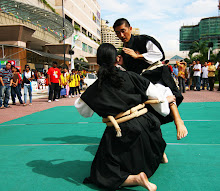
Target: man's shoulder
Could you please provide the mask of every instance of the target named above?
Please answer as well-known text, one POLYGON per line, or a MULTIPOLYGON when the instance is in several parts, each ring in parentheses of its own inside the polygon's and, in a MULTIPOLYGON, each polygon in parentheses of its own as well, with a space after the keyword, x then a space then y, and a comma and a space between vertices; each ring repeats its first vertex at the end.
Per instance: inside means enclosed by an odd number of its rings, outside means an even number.
POLYGON ((4 68, 0 70, 1 73, 4 73, 8 71, 9 70, 7 70, 4 68))
POLYGON ((134 38, 136 40, 150 40, 154 38, 148 35, 142 34, 140 35, 135 35, 134 38))

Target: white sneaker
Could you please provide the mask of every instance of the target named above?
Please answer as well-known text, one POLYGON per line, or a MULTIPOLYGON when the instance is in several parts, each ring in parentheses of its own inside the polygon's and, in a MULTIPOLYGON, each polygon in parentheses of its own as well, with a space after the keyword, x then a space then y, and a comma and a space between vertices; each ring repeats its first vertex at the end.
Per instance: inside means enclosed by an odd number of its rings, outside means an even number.
POLYGON ((32 103, 30 103, 29 106, 32 106, 32 103))
POLYGON ((56 99, 54 101, 58 102, 60 100, 56 99))
POLYGON ((69 97, 70 98, 71 98, 70 94, 69 97))
POLYGON ((51 100, 48 100, 48 103, 51 103, 51 100))
POLYGON ((72 99, 73 98, 76 96, 72 95, 72 99))

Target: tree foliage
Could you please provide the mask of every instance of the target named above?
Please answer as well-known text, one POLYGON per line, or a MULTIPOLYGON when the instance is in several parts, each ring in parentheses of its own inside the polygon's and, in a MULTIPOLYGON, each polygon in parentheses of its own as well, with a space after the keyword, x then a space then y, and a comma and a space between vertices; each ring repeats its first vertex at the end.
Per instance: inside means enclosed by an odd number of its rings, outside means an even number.
MULTIPOLYGON (((208 43, 207 41, 198 42, 196 41, 194 42, 193 42, 188 55, 190 59, 188 60, 191 62, 199 59, 201 62, 202 63, 206 62, 207 60, 208 62, 208 53, 209 49, 208 45, 207 47, 208 43), (198 54, 193 54, 196 53, 198 54)), ((216 62, 220 61, 220 52, 217 54, 213 54, 212 50, 210 56, 210 60, 214 60, 212 61, 216 62)))

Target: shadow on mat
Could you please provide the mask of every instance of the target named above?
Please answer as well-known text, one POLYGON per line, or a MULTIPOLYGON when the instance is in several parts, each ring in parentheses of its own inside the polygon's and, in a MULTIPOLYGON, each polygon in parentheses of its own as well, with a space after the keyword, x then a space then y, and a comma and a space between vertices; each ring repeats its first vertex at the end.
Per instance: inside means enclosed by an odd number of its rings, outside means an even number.
POLYGON ((90 145, 86 147, 85 150, 86 151, 90 153, 91 153, 94 157, 96 153, 98 148, 98 145, 90 145))
POLYGON ((54 160, 34 160, 27 163, 25 164, 29 167, 31 167, 33 172, 42 175, 47 176, 51 178, 59 178, 75 184, 80 186, 84 179, 84 178, 89 176, 89 173, 91 165, 91 161, 79 161, 81 160, 70 161, 60 162, 64 159, 56 159, 54 160))
MULTIPOLYGON (((85 178, 89 176, 89 173, 91 165, 91 161, 83 161, 77 160, 73 161, 59 162, 63 160, 64 159, 57 159, 53 160, 48 160, 50 161, 44 160, 34 160, 27 163, 25 164, 29 167, 31 167, 33 172, 42 175, 52 178, 54 178, 59 179, 57 178, 63 179, 78 186, 80 186, 85 178)), ((83 184, 86 186, 94 190, 100 191, 104 191, 107 189, 102 189, 97 187, 96 185, 90 184, 83 184)), ((130 191, 135 191, 135 190, 123 188, 119 190, 123 191, 127 191, 132 190, 130 191)))
POLYGON ((58 137, 50 137, 44 138, 41 140, 46 141, 62 141, 62 143, 71 144, 99 144, 100 140, 100 138, 94 137, 90 137, 82 136, 74 135, 74 136, 58 137))

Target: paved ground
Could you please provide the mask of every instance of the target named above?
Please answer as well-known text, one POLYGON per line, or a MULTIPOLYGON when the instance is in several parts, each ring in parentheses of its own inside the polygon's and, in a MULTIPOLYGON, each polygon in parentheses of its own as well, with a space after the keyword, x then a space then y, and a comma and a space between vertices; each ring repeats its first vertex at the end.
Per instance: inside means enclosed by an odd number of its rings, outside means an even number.
MULTIPOLYGON (((40 94, 34 94, 33 99, 33 105, 31 106, 28 105, 24 107, 24 106, 19 104, 15 105, 11 105, 11 108, 0 110, 0 123, 2 123, 8 121, 28 115, 32 114, 33 113, 45 110, 53 107, 60 106, 70 106, 74 105, 76 98, 63 98, 58 102, 47 103, 47 92, 44 92, 40 94)), ((213 92, 205 90, 197 91, 187 91, 183 94, 184 96, 184 102, 220 102, 220 92, 216 91, 216 88, 213 92)))

